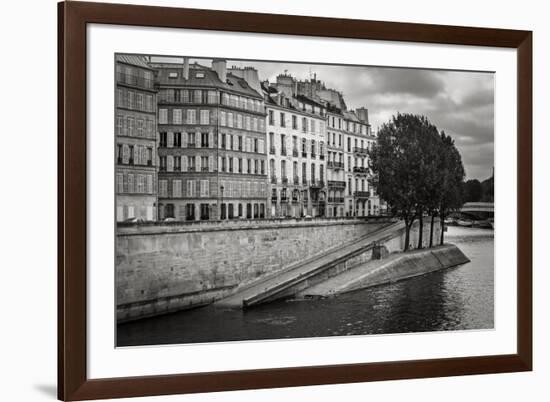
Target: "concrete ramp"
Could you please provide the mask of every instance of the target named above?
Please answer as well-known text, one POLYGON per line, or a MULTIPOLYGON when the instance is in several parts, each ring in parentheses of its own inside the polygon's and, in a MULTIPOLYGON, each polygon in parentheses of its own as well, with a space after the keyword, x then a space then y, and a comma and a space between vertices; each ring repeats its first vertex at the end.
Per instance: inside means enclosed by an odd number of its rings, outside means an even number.
POLYGON ((338 294, 357 290, 386 283, 394 282, 400 280, 463 264, 470 261, 459 248, 452 244, 448 244, 428 249, 416 250, 405 253, 395 253, 382 260, 372 260, 358 266, 328 280, 300 292, 295 296, 318 298, 334 296, 338 294))
POLYGON ((307 260, 300 262, 276 275, 257 282, 215 303, 218 307, 237 308, 250 307, 293 295, 301 291, 326 280, 345 271, 358 263, 368 251, 372 249, 375 242, 382 242, 394 237, 400 236, 405 224, 400 221, 381 228, 346 245, 317 255, 307 260))

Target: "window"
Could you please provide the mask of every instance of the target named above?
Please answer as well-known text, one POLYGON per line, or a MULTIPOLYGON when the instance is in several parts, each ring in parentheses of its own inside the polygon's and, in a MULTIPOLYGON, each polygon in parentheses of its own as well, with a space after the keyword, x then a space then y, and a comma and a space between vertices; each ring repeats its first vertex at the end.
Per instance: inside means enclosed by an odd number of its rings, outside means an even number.
POLYGON ((242 162, 242 158, 239 158, 238 161, 238 172, 241 173, 242 173, 242 166, 243 168, 242 162))
POLYGON ((193 102, 198 104, 202 103, 202 91, 200 90, 195 90, 193 93, 193 102))
POLYGON ((347 140, 347 144, 348 152, 351 152, 351 138, 348 137, 347 140))
POLYGON ((221 111, 220 114, 220 125, 225 126, 227 125, 226 111, 221 111))
POLYGON ((167 180, 159 180, 159 196, 162 197, 167 197, 168 195, 168 184, 167 180))
POLYGON ((209 146, 209 133, 201 133, 201 147, 206 148, 210 147, 209 146))
POLYGON ((248 159, 247 162, 247 172, 248 174, 252 174, 252 163, 251 159, 248 159))
POLYGON ((122 135, 123 131, 123 116, 119 115, 117 115, 116 120, 116 134, 118 135, 122 135))
POLYGON ((160 164, 159 168, 161 172, 162 171, 166 171, 166 156, 160 156, 159 158, 160 164))
POLYGON ((302 132, 307 132, 307 118, 303 117, 302 120, 302 132))
POLYGON ((256 138, 254 138, 253 143, 253 152, 257 153, 258 151, 258 139, 256 138))
POLYGON ((286 113, 280 112, 280 126, 282 127, 286 127, 285 120, 285 114, 286 113))
POLYGON ((242 136, 239 136, 238 139, 238 150, 241 151, 243 150, 242 143, 243 143, 242 138, 242 136))
POLYGON ((188 124, 196 124, 196 110, 192 109, 188 109, 187 111, 186 122, 188 124))
POLYGON ((187 146, 190 147, 195 147, 196 143, 195 142, 195 133, 193 132, 189 132, 188 135, 188 139, 187 146))
POLYGON ((208 103, 211 104, 216 104, 217 102, 217 95, 216 91, 209 90, 208 93, 208 103))
POLYGON ((274 125, 274 114, 273 110, 269 110, 268 113, 268 120, 269 118, 268 123, 270 125, 274 125))
POLYGON ((232 173, 233 171, 233 158, 229 157, 229 172, 232 173))
POLYGON ((181 132, 175 132, 174 135, 174 147, 181 147, 181 132))
POLYGON ((315 182, 315 165, 313 162, 311 165, 311 179, 312 183, 315 182))
POLYGON ((174 171, 181 171, 181 156, 174 156, 174 171))
POLYGON ((200 113, 200 123, 201 125, 205 125, 209 124, 209 118, 210 120, 209 114, 209 110, 201 110, 200 113))
POLYGON ((172 112, 172 116, 173 124, 182 124, 182 110, 180 109, 173 109, 172 112))
POLYGON ((159 109, 159 124, 168 124, 168 110, 166 109, 159 109))
POLYGON ((183 197, 182 196, 182 181, 180 180, 173 180, 172 183, 172 197, 177 198, 183 197))
POLYGON ((203 197, 208 197, 209 195, 209 181, 207 180, 200 180, 200 196, 203 197))
POLYGON ((226 135, 227 134, 223 133, 221 135, 221 147, 222 149, 226 149, 226 135))
POLYGON ((297 117, 296 115, 292 115, 292 128, 294 129, 298 129, 297 117))
POLYGON ((201 156, 201 170, 204 171, 208 171, 209 169, 209 163, 208 156, 201 156))
POLYGON ((232 127, 234 126, 233 117, 233 113, 228 113, 227 116, 227 125, 228 127, 232 127))
POLYGON ((187 180, 186 195, 188 197, 193 197, 195 196, 196 188, 196 181, 194 180, 187 180))
POLYGON ((117 193, 122 193, 124 192, 123 181, 123 174, 121 173, 117 173, 116 176, 116 185, 117 193))
POLYGON ((265 173, 265 161, 263 160, 261 160, 261 174, 264 175, 265 173))
POLYGON ((195 171, 195 156, 189 156, 188 159, 188 171, 195 171))

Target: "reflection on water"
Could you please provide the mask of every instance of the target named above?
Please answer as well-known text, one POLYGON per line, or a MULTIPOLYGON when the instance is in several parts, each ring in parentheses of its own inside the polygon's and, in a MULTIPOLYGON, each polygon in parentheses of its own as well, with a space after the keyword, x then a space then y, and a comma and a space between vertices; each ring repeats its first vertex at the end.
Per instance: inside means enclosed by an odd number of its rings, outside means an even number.
POLYGON ((210 306, 119 325, 117 331, 117 346, 209 342, 241 340, 294 338, 345 335, 384 334, 393 333, 494 328, 493 278, 493 230, 451 227, 445 240, 455 244, 472 260, 468 264, 387 285, 362 290, 323 300, 293 300, 274 302, 247 311, 219 309, 210 306))

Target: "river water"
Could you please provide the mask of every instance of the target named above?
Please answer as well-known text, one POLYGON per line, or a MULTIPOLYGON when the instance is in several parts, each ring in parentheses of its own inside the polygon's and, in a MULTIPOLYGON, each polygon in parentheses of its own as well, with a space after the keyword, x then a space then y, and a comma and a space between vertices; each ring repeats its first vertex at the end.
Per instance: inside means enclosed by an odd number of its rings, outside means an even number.
POLYGON ((472 261, 463 265, 390 284, 362 290, 322 300, 291 300, 274 302, 245 311, 220 309, 209 306, 119 325, 117 329, 117 346, 126 346, 250 340, 396 333, 494 328, 494 247, 492 230, 455 227, 450 227, 446 235, 446 242, 455 243, 472 261))

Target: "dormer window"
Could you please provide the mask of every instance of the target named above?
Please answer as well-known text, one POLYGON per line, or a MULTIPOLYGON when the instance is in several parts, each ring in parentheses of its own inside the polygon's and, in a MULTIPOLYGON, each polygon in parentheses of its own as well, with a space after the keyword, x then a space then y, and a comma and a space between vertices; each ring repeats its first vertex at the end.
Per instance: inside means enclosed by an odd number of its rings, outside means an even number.
POLYGON ((205 76, 204 72, 202 71, 198 71, 197 73, 196 71, 195 77, 198 78, 204 78, 205 76))
POLYGON ((178 73, 176 72, 169 72, 169 73, 168 77, 172 79, 178 78, 178 73))

